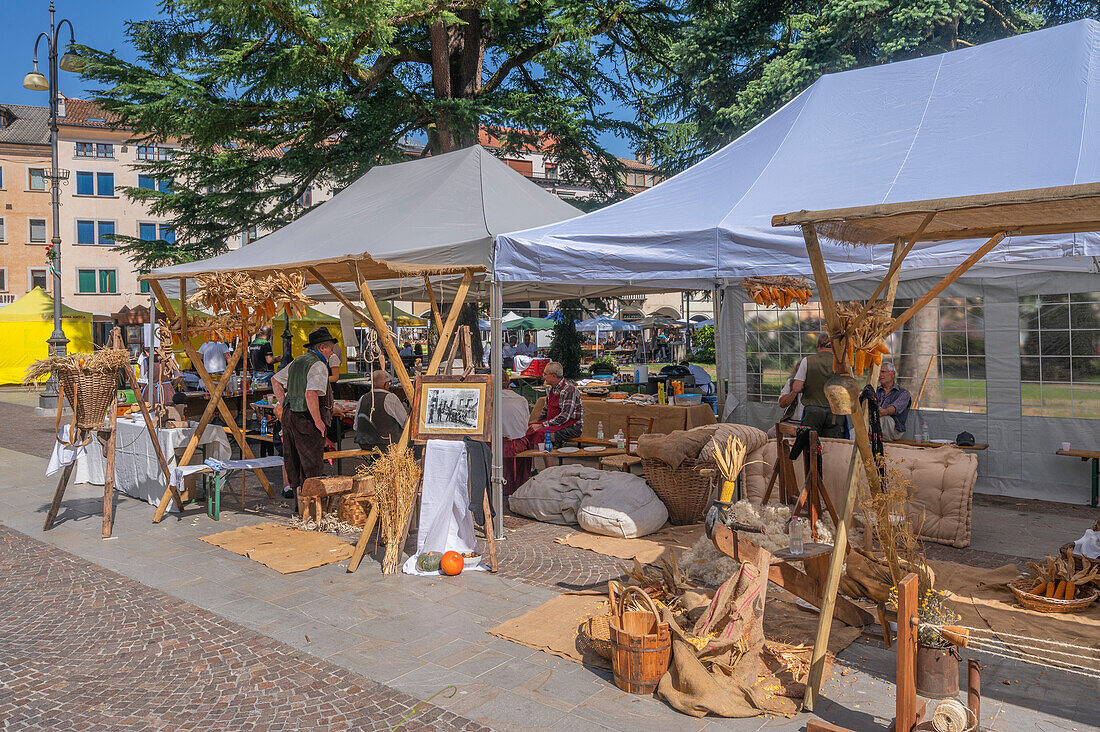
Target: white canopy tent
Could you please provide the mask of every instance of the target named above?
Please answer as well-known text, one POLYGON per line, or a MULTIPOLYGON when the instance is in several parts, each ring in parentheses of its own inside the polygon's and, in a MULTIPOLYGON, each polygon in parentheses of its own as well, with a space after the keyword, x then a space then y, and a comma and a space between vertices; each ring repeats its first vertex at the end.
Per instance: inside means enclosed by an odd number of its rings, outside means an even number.
MULTIPOLYGON (((802 209, 828 209, 1100 182, 1100 118, 1094 103, 1100 96, 1100 23, 1082 21, 949 53, 824 76, 759 125, 696 166, 632 198, 575 219, 498 237, 494 272, 505 288, 525 282, 529 290, 564 288, 575 282, 593 290, 716 289, 719 382, 729 379, 724 415, 761 424, 774 417, 769 404, 746 404, 745 294, 735 283, 746 276, 811 273, 800 229, 772 227, 772 215, 802 209)), ((1081 499, 1080 476, 1043 444, 1044 458, 1024 457, 1030 428, 1073 442, 1089 441, 1095 420, 1046 418, 1031 428, 1021 414, 1018 296, 1052 286, 1099 292, 1100 234, 1011 234, 946 294, 985 297, 987 393, 1006 402, 989 403, 987 413, 929 415, 937 434, 949 437, 981 420, 991 449, 980 459, 990 492, 1019 492, 1015 483, 1042 476, 1028 466, 1040 464, 1043 476, 1059 475, 1058 497, 1081 499)), ((889 248, 850 247, 822 240, 827 267, 841 297, 868 296, 865 277, 888 268, 889 248)), ((917 280, 947 272, 981 245, 981 240, 919 242, 905 262, 899 298, 924 286, 917 280)))

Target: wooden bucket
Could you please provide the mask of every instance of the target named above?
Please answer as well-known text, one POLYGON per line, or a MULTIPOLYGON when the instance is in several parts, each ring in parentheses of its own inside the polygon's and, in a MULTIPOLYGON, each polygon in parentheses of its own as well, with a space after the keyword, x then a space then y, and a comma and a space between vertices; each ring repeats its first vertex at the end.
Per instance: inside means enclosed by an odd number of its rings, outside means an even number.
POLYGON ((639 694, 651 694, 668 669, 671 653, 671 638, 668 624, 660 621, 660 615, 651 598, 638 587, 629 587, 619 596, 615 613, 610 625, 613 676, 616 686, 625 692, 639 694), (650 608, 646 611, 623 611, 625 601, 632 594, 639 594, 650 608))

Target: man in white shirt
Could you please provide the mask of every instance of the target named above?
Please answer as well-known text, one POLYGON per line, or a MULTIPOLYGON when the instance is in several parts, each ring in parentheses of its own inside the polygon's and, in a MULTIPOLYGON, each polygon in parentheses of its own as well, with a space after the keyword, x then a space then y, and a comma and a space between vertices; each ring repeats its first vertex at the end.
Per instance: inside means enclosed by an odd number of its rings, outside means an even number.
POLYGON ((222 374, 226 370, 227 364, 227 355, 232 352, 225 344, 217 341, 207 341, 199 347, 198 352, 203 358, 203 364, 207 372, 212 375, 222 374))
POLYGON ((522 343, 516 346, 515 350, 515 354, 530 358, 538 355, 537 347, 532 341, 532 337, 530 331, 524 334, 522 343))
POLYGON ((514 455, 533 447, 533 438, 528 433, 531 414, 531 408, 527 399, 505 387, 502 393, 502 416, 504 444, 504 473, 505 483, 503 491, 505 495, 510 495, 521 485, 529 479, 531 471, 531 458, 515 458, 514 455))
POLYGON ((502 367, 505 369, 514 369, 514 357, 516 353, 514 336, 512 339, 504 341, 502 345, 502 367))

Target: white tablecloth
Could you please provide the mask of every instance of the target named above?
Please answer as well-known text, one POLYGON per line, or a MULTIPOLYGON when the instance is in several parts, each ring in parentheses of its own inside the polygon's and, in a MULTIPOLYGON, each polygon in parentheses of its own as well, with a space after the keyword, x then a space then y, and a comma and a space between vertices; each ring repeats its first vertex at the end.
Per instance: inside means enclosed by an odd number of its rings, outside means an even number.
MULTIPOLYGON (((153 445, 143 419, 139 415, 137 419, 117 419, 115 467, 115 488, 123 493, 145 500, 154 506, 158 504, 167 486, 159 465, 153 445)), ((101 443, 93 437, 76 461, 73 482, 103 485, 105 478, 105 458, 101 443)), ((201 462, 204 456, 200 446, 206 446, 205 457, 228 461, 232 454, 228 438, 222 426, 208 425, 199 441, 200 448, 190 462, 201 462)), ((194 430, 193 426, 189 428, 165 428, 157 430, 159 441, 170 471, 174 470, 194 430)), ((65 464, 64 449, 60 443, 55 443, 51 467, 65 464)), ((169 510, 178 511, 173 501, 169 510)), ((67 425, 64 432, 67 436, 67 425)))

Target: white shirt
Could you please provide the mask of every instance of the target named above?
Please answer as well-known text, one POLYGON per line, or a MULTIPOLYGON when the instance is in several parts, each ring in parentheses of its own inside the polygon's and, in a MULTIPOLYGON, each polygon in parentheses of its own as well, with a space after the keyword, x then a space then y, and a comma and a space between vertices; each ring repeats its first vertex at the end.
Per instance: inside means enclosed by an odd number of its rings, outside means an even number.
POLYGON ((800 362, 793 377, 792 377, 794 381, 801 381, 804 383, 806 379, 807 367, 807 359, 803 358, 800 362))
POLYGON ((506 342, 502 347, 502 358, 513 358, 516 354, 516 350, 511 344, 506 342))
POLYGON ((515 348, 516 355, 519 355, 531 357, 537 356, 537 347, 534 342, 528 343, 524 343, 520 342, 515 348))
POLYGON ((407 411, 397 396, 391 392, 387 392, 383 401, 383 410, 403 426, 408 417, 407 411))
POLYGON ((198 351, 203 357, 203 363, 206 370, 211 374, 222 373, 226 370, 227 364, 226 356, 232 352, 224 343, 213 341, 204 343, 199 347, 198 351))
POLYGON ((506 389, 503 391, 502 408, 503 436, 508 439, 517 439, 524 436, 528 429, 531 412, 530 405, 523 396, 506 389))
MULTIPOLYGON (((329 384, 328 380, 330 373, 329 368, 325 362, 317 361, 311 365, 307 373, 306 380, 306 390, 318 392, 324 394, 327 390, 329 384)), ((272 378, 285 388, 287 387, 290 365, 288 365, 276 373, 272 378)))
MULTIPOLYGON (((796 396, 794 407, 795 406, 791 419, 797 422, 801 422, 804 409, 801 400, 801 394, 796 396)), ((794 378, 789 378, 782 388, 779 395, 781 397, 791 393, 794 378)), ((805 374, 805 370, 803 367, 802 372, 803 377, 805 374)))

